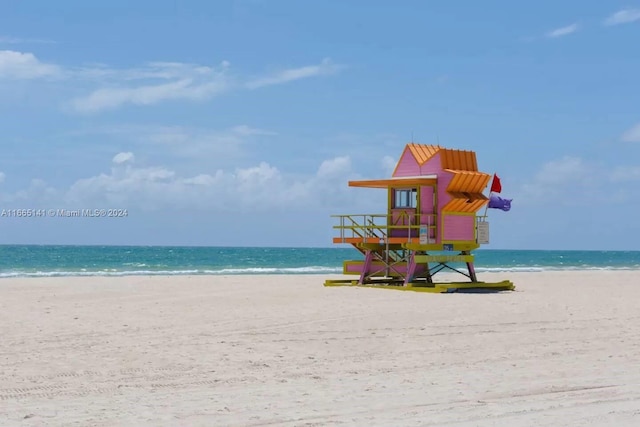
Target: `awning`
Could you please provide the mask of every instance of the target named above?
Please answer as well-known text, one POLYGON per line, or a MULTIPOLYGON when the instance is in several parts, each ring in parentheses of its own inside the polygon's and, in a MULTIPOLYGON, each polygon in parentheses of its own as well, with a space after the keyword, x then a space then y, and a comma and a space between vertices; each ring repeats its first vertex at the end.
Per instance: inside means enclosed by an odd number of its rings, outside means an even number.
POLYGON ((454 175, 447 188, 447 192, 457 192, 482 193, 486 187, 492 175, 480 172, 453 170, 446 170, 454 175))
POLYGON ((480 193, 456 192, 448 192, 453 198, 441 209, 446 212, 474 213, 480 209, 488 202, 488 198, 484 194, 480 193))
POLYGON ((437 178, 434 174, 429 176, 409 177, 402 177, 386 179, 363 180, 353 181, 349 181, 348 185, 351 187, 380 188, 412 188, 422 186, 435 186, 437 183, 437 178))

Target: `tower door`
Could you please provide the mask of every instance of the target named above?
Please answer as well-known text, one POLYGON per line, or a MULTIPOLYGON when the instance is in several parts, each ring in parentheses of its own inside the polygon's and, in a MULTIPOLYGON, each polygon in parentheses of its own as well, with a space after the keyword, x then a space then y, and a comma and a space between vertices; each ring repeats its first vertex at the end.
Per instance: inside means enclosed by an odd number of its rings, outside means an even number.
POLYGON ((390 236, 395 237, 402 237, 417 236, 419 223, 417 208, 418 206, 418 188, 403 188, 401 189, 393 189, 392 194, 391 206, 389 218, 390 236))

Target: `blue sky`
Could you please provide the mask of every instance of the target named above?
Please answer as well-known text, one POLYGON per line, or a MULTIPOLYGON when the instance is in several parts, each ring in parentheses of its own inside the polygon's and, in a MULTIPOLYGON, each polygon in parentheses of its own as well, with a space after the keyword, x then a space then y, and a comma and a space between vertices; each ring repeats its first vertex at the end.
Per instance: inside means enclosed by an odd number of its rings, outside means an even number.
POLYGON ((638 249, 640 196, 640 56, 636 45, 640 37, 640 1, 432 2, 230 0, 226 1, 115 1, 105 2, 0 2, 0 202, 2 209, 127 208, 127 219, 0 218, 0 234, 4 243, 331 246, 331 213, 383 213, 386 197, 377 190, 347 188, 348 179, 386 177, 407 142, 437 143, 450 148, 476 150, 480 169, 501 176, 504 196, 514 199, 511 212, 490 210, 492 248, 543 249, 638 249))

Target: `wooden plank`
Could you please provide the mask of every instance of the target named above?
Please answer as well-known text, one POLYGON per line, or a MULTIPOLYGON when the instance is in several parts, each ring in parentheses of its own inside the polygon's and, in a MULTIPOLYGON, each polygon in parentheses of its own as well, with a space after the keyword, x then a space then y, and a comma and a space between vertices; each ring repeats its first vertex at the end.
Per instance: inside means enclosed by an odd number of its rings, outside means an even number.
POLYGON ((474 261, 474 255, 415 255, 415 263, 422 263, 437 262, 441 263, 452 262, 463 262, 465 263, 474 261))

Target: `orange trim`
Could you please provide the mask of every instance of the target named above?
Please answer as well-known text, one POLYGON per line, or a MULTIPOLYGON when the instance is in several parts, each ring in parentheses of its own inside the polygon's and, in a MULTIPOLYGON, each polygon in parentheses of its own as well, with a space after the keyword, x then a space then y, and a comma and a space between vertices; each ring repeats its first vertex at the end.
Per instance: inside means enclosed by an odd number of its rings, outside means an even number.
MULTIPOLYGON (((405 237, 390 237, 387 239, 389 244, 398 244, 405 243, 409 241, 409 238, 405 237)), ((413 237, 412 240, 415 241, 419 241, 419 238, 417 237, 413 237)))
POLYGON ((357 237, 348 237, 342 238, 338 237, 334 237, 333 239, 333 243, 337 244, 344 243, 354 244, 361 243, 379 243, 380 239, 379 238, 369 237, 365 238, 357 237))
POLYGON ((469 201, 484 200, 488 200, 487 196, 481 193, 461 192, 449 192, 450 195, 455 199, 462 199, 466 202, 469 201))
POLYGON ((474 200, 467 204, 467 199, 455 198, 449 202, 443 207, 442 211, 450 212, 471 213, 477 212, 480 209, 489 201, 485 200, 474 200))
MULTIPOLYGON (((340 243, 348 244, 371 243, 379 243, 386 244, 384 243, 395 244, 400 244, 409 242, 409 237, 390 237, 386 239, 372 238, 367 238, 351 237, 347 238, 333 237, 333 244, 342 244, 340 243)), ((412 237, 412 241, 418 242, 419 238, 417 237, 412 237)))
POLYGON ((448 169, 445 171, 453 173, 453 177, 447 188, 447 192, 458 192, 479 193, 483 192, 492 176, 483 172, 465 171, 448 169))
POLYGON ((354 244, 362 242, 362 238, 346 238, 334 237, 333 239, 333 243, 338 244, 343 243, 347 243, 354 244))
POLYGON ((435 186, 438 181, 434 178, 419 178, 414 178, 404 179, 400 178, 386 179, 362 180, 356 181, 349 181, 348 185, 351 187, 380 188, 402 188, 422 186, 435 186))

